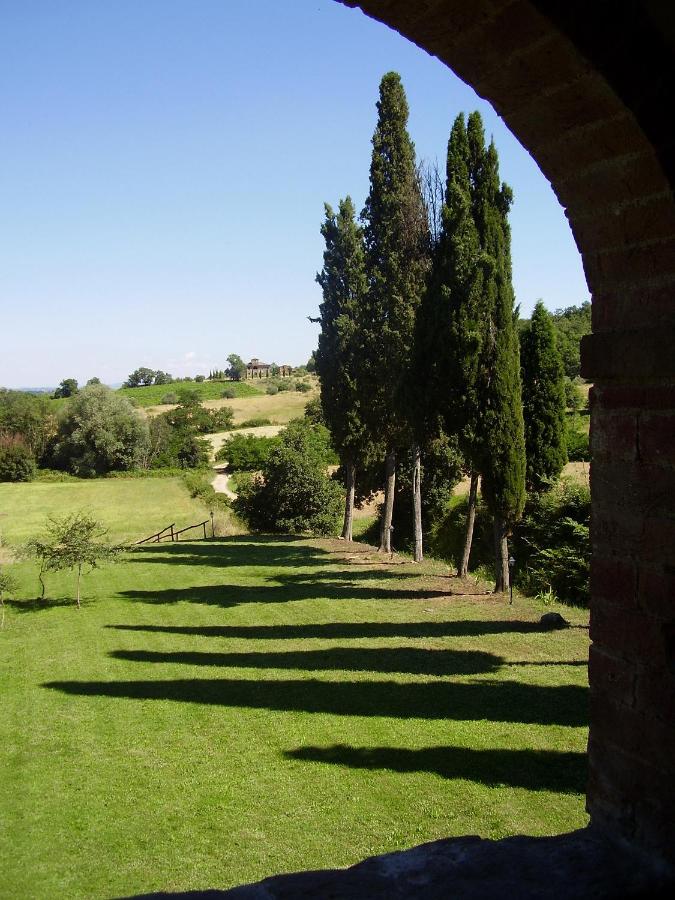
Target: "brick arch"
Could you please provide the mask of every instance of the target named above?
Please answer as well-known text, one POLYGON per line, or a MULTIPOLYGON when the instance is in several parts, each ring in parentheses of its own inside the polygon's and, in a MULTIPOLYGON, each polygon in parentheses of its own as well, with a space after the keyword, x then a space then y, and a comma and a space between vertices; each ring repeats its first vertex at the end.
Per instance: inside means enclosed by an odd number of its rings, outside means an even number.
POLYGON ((581 256, 593 301, 593 335, 583 343, 584 374, 595 381, 592 400, 592 484, 591 719, 587 805, 594 826, 629 839, 673 860, 675 755, 675 223, 672 104, 675 93, 675 15, 669 5, 652 0, 630 0, 621 4, 589 4, 584 0, 368 0, 339 0, 385 23, 445 63, 491 103, 541 167, 566 211, 581 256))

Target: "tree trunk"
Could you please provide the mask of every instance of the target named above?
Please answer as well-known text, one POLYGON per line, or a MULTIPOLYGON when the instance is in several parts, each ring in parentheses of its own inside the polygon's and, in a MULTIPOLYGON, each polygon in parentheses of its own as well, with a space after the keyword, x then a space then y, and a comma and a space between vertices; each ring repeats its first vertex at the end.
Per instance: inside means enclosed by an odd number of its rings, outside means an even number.
POLYGON ((44 600, 45 596, 46 586, 44 580, 44 568, 42 565, 38 574, 39 581, 41 586, 41 591, 40 600, 44 600))
POLYGON ((355 466, 349 463, 346 468, 347 481, 345 497, 345 507, 342 534, 343 539, 351 542, 353 539, 353 518, 355 491, 355 466))
POLYGON ((509 590, 508 542, 507 539, 508 533, 505 521, 500 516, 495 516, 494 523, 495 563, 495 593, 503 593, 509 590))
POLYGON ((395 450, 390 450, 387 454, 385 460, 385 494, 381 525, 381 537, 379 551, 384 552, 391 553, 391 539, 394 498, 396 471, 396 454, 395 450))
POLYGON ((76 598, 78 610, 80 607, 80 591, 81 569, 81 565, 78 565, 77 584, 77 589, 76 598))
POLYGON ((421 499, 421 452, 418 444, 413 444, 413 522, 414 544, 414 561, 420 563, 423 559, 422 508, 421 499))
POLYGON ((462 559, 458 574, 460 578, 465 579, 468 575, 469 564, 475 520, 478 482, 478 473, 472 470, 471 475, 465 541, 462 559))

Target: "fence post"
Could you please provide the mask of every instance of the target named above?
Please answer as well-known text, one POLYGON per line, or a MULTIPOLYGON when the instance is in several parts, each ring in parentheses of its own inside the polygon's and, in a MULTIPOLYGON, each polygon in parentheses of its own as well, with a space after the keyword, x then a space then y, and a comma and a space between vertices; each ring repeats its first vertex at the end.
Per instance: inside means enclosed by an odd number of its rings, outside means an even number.
POLYGON ((203 522, 202 525, 203 525, 203 529, 204 539, 208 538, 207 537, 206 530, 206 522, 203 522))
POLYGON ((170 527, 171 531, 171 541, 174 542, 174 526, 172 523, 170 527))

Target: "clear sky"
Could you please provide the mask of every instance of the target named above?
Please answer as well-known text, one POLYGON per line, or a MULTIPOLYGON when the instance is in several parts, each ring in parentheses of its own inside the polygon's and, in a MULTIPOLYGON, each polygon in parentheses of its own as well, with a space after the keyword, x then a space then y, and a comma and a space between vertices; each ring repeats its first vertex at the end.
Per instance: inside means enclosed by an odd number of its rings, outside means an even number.
POLYGON ((443 161, 451 122, 458 112, 479 109, 500 153, 502 178, 512 185, 516 200, 511 214, 515 295, 526 315, 540 296, 551 310, 589 299, 579 256, 563 212, 544 176, 489 106, 440 63, 382 25, 330 0, 0 0, 0 386, 50 386, 67 377, 119 382, 141 364, 182 376, 224 366, 228 353, 296 364, 307 361, 318 332, 305 316, 316 314, 321 292, 313 279, 322 262, 322 205, 350 193, 359 209, 365 200, 379 80, 390 69, 401 73, 411 112, 409 127, 419 157, 443 161))

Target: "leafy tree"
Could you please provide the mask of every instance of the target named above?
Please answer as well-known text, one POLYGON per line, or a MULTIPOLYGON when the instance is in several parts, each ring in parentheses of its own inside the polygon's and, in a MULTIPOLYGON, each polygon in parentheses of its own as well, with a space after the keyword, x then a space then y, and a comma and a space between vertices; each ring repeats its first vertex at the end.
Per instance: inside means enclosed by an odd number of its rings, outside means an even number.
POLYGON ((76 379, 72 378, 62 380, 59 386, 52 395, 54 399, 67 398, 75 395, 78 391, 78 383, 76 379))
POLYGON ((280 439, 276 437, 268 437, 250 434, 235 434, 225 442, 216 454, 215 459, 219 461, 227 461, 229 469, 234 470, 251 471, 262 470, 271 453, 280 444, 280 439))
POLYGON ((171 374, 168 373, 161 370, 157 370, 154 374, 154 384, 159 385, 164 385, 171 384, 174 380, 171 374))
POLYGON ((97 385, 101 385, 101 380, 97 377, 95 376, 91 378, 86 382, 86 386, 97 385))
POLYGON ((591 333, 591 303, 587 301, 579 305, 556 310, 553 316, 553 320, 556 333, 558 348, 562 358, 564 373, 571 379, 578 378, 580 374, 580 342, 582 337, 591 333))
POLYGON ((9 390, 0 387, 0 435, 10 436, 20 435, 36 459, 41 461, 56 430, 56 418, 49 400, 43 395, 36 395, 25 392, 9 390))
POLYGON ((47 528, 47 537, 43 540, 33 539, 28 542, 25 548, 27 554, 40 560, 40 579, 42 586, 42 594, 44 598, 44 573, 70 569, 75 569, 77 573, 76 584, 76 603, 80 609, 80 593, 81 577, 86 567, 90 571, 96 568, 103 562, 111 559, 122 549, 101 541, 107 532, 103 526, 86 512, 81 511, 59 518, 49 518, 47 528))
POLYGON ((389 551, 395 487, 397 447, 409 445, 412 436, 408 420, 409 404, 405 386, 410 371, 415 314, 425 287, 429 266, 429 246, 428 223, 416 171, 414 146, 407 132, 408 106, 400 76, 390 71, 381 79, 378 105, 378 120, 372 141, 373 146, 370 170, 370 188, 363 213, 368 289, 362 308, 362 377, 369 390, 369 399, 363 408, 369 412, 369 433, 380 435, 385 445, 385 498, 382 520, 380 549, 389 551))
POLYGON ((300 419, 292 422, 282 435, 279 446, 270 454, 261 476, 255 476, 240 484, 238 497, 234 502, 235 511, 255 530, 295 533, 335 534, 340 516, 341 492, 339 485, 326 475, 326 459, 334 458, 329 443, 327 430, 300 419))
POLYGON ((483 409, 481 420, 481 439, 478 447, 483 496, 494 522, 496 592, 509 590, 508 536, 522 514, 525 501, 525 449, 520 374, 519 350, 514 305, 510 251, 510 232, 507 217, 512 200, 511 188, 499 181, 498 155, 493 142, 485 149, 482 122, 478 113, 472 113, 468 120, 467 133, 475 180, 473 204, 482 248, 490 261, 484 284, 486 335, 481 351, 479 365, 481 370, 480 399, 483 409))
POLYGON ((195 382, 198 383, 203 383, 205 380, 205 376, 201 374, 199 374, 195 376, 195 382))
POLYGON ((246 365, 239 355, 232 353, 227 358, 229 365, 225 372, 228 377, 235 381, 241 381, 245 379, 247 370, 246 365))
POLYGON ((315 359, 321 387, 320 401, 324 421, 329 429, 346 478, 345 508, 342 537, 351 542, 355 490, 356 472, 359 465, 363 466, 372 444, 365 426, 363 411, 363 386, 360 363, 361 337, 359 318, 367 287, 363 234, 355 219, 355 212, 351 197, 340 201, 337 216, 329 204, 325 205, 325 220, 321 227, 326 246, 323 256, 323 269, 315 278, 323 290, 319 319, 321 329, 315 359))
POLYGON ((129 376, 123 386, 130 388, 141 386, 145 386, 153 384, 155 377, 155 371, 147 367, 140 367, 133 371, 129 376))
POLYGON ((22 482, 32 480, 35 474, 35 460, 29 448, 21 435, 0 435, 0 482, 22 482))
POLYGON ((316 353, 317 352, 313 351, 310 356, 306 364, 305 368, 308 373, 312 374, 316 372, 316 353))
POLYGON ((56 438, 52 456, 54 464, 60 468, 65 468, 77 475, 87 477, 104 474, 114 470, 125 470, 141 467, 146 463, 148 450, 148 424, 122 395, 102 385, 92 385, 79 392, 64 409, 59 418, 56 438))
POLYGON ((148 455, 150 466, 154 468, 176 467, 181 468, 195 468, 208 464, 209 458, 209 447, 205 440, 199 438, 194 430, 186 423, 172 424, 168 421, 166 413, 152 418, 149 426, 150 450, 148 455))
POLYGON ((320 396, 318 396, 311 399, 305 404, 304 413, 304 417, 308 419, 311 424, 318 425, 326 425, 320 396))
POLYGON ((527 468, 526 473, 526 482, 528 489, 537 492, 550 487, 560 474, 567 460, 564 380, 562 362, 557 349, 556 338, 551 317, 540 300, 535 306, 528 329, 521 335, 521 358, 522 390, 527 468))

